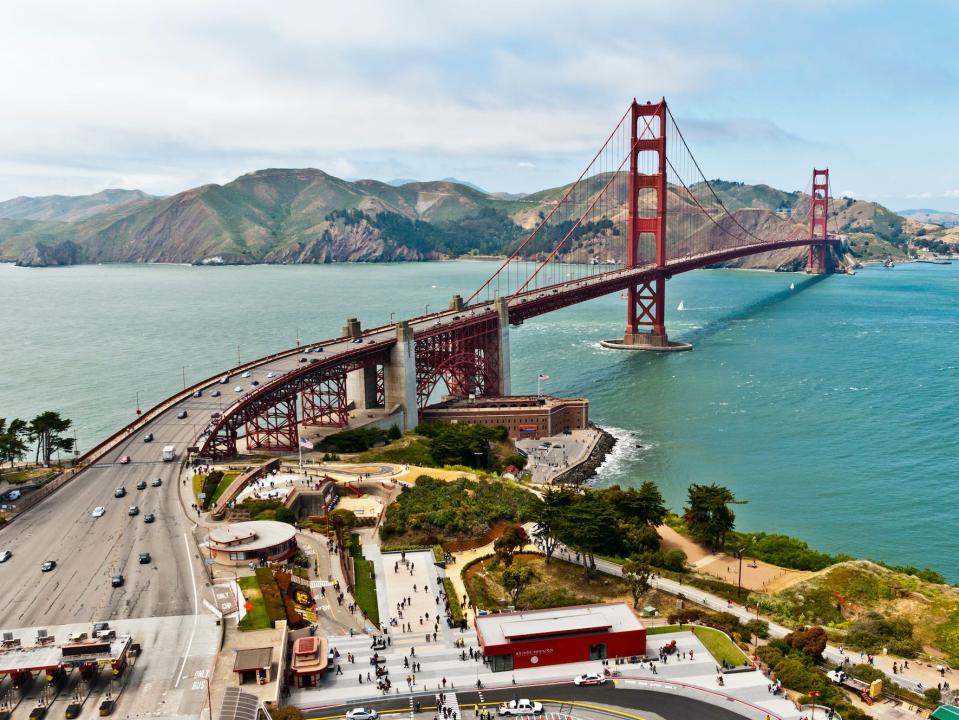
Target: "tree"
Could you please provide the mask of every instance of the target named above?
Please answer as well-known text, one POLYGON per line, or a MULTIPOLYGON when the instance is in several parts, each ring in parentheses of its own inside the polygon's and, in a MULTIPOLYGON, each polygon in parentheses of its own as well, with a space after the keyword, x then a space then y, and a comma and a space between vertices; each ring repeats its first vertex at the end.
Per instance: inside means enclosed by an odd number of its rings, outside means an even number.
POLYGON ((52 411, 45 411, 31 420, 27 428, 27 432, 30 439, 37 443, 36 454, 36 460, 39 464, 42 455, 44 466, 48 465, 53 454, 59 450, 72 451, 74 446, 74 438, 64 438, 62 434, 72 426, 72 421, 61 417, 59 413, 52 411))
POLYGON ((329 517, 331 525, 339 532, 349 531, 356 527, 358 520, 357 516, 352 511, 345 509, 337 509, 332 512, 329 517))
POLYGON ((507 527, 503 533, 494 542, 493 546, 497 561, 502 563, 507 569, 512 563, 514 553, 528 543, 529 539, 525 530, 521 525, 514 525, 507 527))
POLYGON ((713 551, 721 550, 725 545, 726 535, 735 527, 735 513, 729 508, 729 504, 741 504, 728 488, 715 484, 705 485, 691 484, 688 489, 688 506, 684 508, 686 524, 696 537, 706 542, 713 551))
POLYGON ((657 485, 650 481, 646 481, 637 489, 629 489, 624 492, 621 500, 620 509, 625 518, 634 522, 648 524, 654 527, 663 524, 668 512, 661 493, 657 485))
POLYGON ((596 552, 608 552, 618 546, 619 540, 618 536, 617 513, 605 499, 595 492, 589 492, 581 496, 578 496, 567 512, 561 527, 560 539, 569 546, 583 552, 586 556, 585 570, 587 578, 592 578, 596 571, 595 556, 596 552))
POLYGON ((512 605, 516 606, 520 595, 528 586, 538 579, 538 576, 531 566, 521 563, 504 568, 500 581, 509 594, 512 605))
POLYGON ((536 522, 532 536, 541 544, 545 555, 545 563, 549 563, 559 541, 562 525, 565 515, 575 496, 568 488, 559 489, 551 487, 546 490, 535 510, 536 522))
POLYGON ((270 709, 270 715, 273 720, 303 720, 304 717, 302 712, 298 707, 291 705, 270 709))
POLYGON ((635 556, 622 565, 622 576, 626 583, 632 595, 633 599, 634 608, 638 608, 641 597, 649 591, 650 587, 650 578, 652 571, 647 556, 635 556))
POLYGON ((21 419, 15 418, 7 425, 6 418, 0 418, 0 464, 9 461, 12 469, 15 462, 21 458, 28 450, 28 446, 24 439, 27 431, 27 423, 21 419))
POLYGON ((295 525, 296 521, 296 515, 291 509, 284 507, 276 509, 275 517, 276 521, 285 523, 295 525))
POLYGON ((821 658, 822 653, 825 649, 827 642, 827 638, 825 630, 819 626, 813 626, 809 627, 801 627, 790 633, 784 637, 784 641, 790 646, 815 659, 821 658))

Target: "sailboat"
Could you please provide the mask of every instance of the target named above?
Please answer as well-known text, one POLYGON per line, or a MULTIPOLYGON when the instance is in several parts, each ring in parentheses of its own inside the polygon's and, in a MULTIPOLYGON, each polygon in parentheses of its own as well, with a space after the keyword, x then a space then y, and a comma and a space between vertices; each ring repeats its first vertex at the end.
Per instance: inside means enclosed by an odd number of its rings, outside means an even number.
POLYGON ((795 284, 793 283, 791 283, 789 287, 790 290, 794 290, 795 288, 795 284))
POLYGON ((685 309, 683 300, 681 300, 677 308, 677 311, 684 311, 685 309))

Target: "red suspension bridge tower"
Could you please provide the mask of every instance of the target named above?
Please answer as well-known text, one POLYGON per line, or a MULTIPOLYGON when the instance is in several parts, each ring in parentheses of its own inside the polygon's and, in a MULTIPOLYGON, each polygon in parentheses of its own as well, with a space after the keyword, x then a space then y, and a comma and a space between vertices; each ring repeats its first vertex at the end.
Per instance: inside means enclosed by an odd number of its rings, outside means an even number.
POLYGON ((825 243, 828 237, 827 225, 829 196, 829 169, 814 169, 812 179, 811 203, 810 212, 810 240, 821 239, 824 243, 810 243, 808 250, 806 273, 815 274, 824 274, 828 272, 827 261, 827 251, 825 243))

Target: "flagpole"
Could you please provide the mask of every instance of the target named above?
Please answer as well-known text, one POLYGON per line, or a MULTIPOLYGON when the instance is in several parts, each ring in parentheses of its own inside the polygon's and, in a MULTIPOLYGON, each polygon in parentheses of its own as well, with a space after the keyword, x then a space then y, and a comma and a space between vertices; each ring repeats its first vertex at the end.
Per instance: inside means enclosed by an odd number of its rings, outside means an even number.
POLYGON ((541 397, 541 385, 542 373, 539 373, 537 379, 537 398, 541 397))
POLYGON ((303 472, 302 453, 302 442, 300 438, 298 438, 299 463, 299 469, 301 473, 303 472))

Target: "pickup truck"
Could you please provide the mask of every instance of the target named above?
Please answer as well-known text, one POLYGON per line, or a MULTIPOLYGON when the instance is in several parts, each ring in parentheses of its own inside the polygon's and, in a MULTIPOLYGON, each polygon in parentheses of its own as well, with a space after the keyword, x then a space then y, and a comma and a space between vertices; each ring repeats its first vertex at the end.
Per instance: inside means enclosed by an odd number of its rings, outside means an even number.
POLYGON ((508 715, 522 715, 541 714, 544 710, 542 703, 532 701, 528 699, 519 699, 507 703, 503 703, 498 706, 497 714, 501 716, 508 715))

